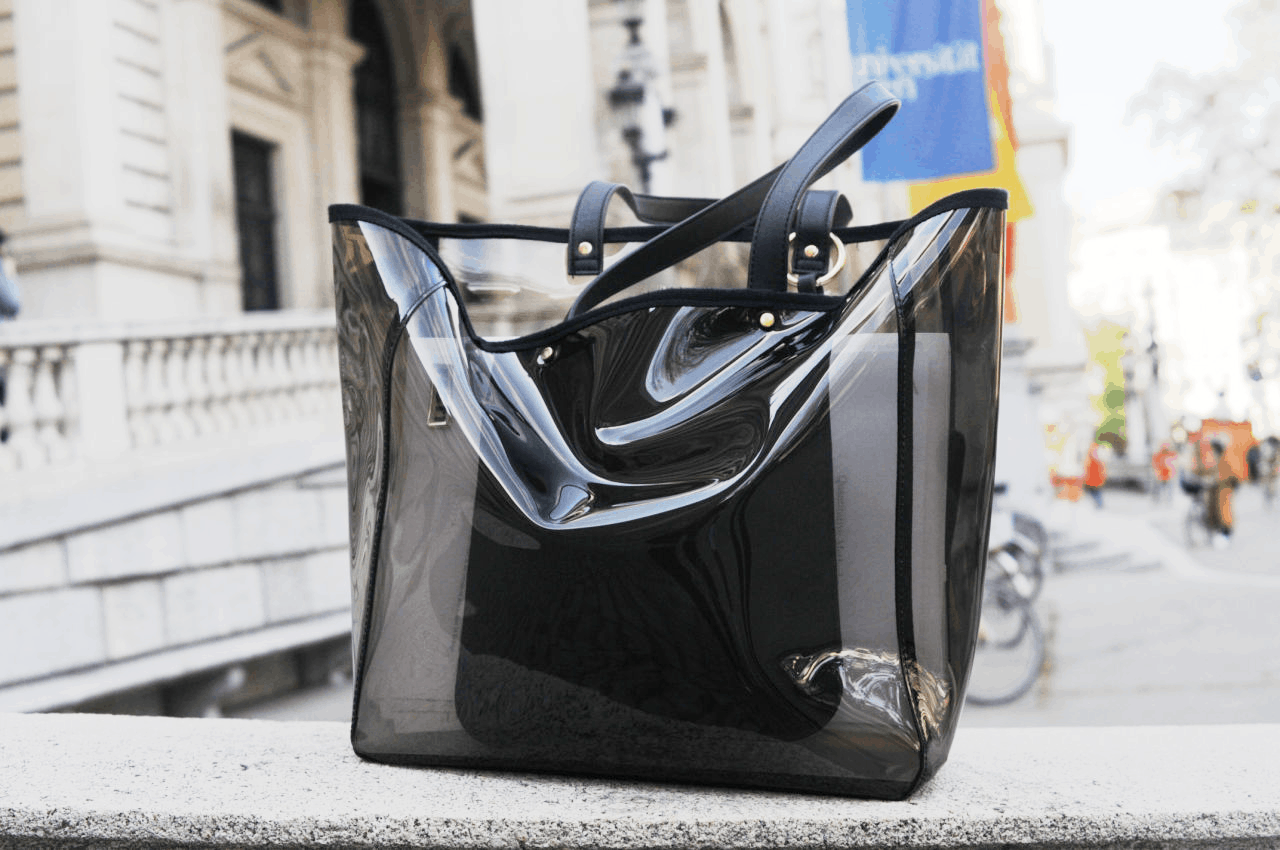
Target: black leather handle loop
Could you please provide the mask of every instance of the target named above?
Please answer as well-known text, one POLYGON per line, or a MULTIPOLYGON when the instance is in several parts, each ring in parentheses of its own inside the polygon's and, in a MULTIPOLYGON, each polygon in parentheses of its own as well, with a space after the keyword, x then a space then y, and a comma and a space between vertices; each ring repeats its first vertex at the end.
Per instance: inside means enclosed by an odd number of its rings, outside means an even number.
POLYGON ((748 285, 753 288, 786 291, 786 242, 793 209, 808 186, 868 142, 890 119, 900 104, 882 85, 872 82, 860 88, 846 99, 788 162, 763 175, 732 194, 709 205, 663 231, 601 273, 582 290, 566 317, 575 318, 621 291, 685 259, 755 220, 748 285), (757 264, 757 243, 761 244, 762 257, 757 264), (767 222, 762 216, 767 206, 770 216, 767 222), (776 267, 778 276, 776 281, 770 276, 776 267))
POLYGON ((591 181, 579 196, 570 222, 567 265, 569 276, 597 275, 602 271, 605 221, 609 205, 615 197, 625 202, 638 220, 652 224, 670 224, 683 220, 709 205, 715 203, 716 199, 671 197, 632 193, 624 184, 601 181, 591 181))
POLYGON ((817 291, 816 278, 827 272, 831 261, 831 243, 830 235, 833 228, 845 226, 853 215, 848 201, 839 192, 827 190, 822 191, 810 190, 804 194, 795 217, 794 227, 795 239, 788 238, 791 255, 791 271, 799 277, 798 291, 817 291))

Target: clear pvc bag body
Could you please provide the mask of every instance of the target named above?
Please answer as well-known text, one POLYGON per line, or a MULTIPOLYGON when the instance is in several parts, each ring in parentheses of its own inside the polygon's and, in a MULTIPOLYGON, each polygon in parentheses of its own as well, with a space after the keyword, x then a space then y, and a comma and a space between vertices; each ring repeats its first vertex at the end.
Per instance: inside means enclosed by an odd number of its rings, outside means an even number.
POLYGON ((776 296, 767 329, 758 304, 725 291, 667 289, 522 338, 500 341, 475 333, 460 281, 441 259, 449 247, 412 223, 351 207, 334 215, 334 255, 350 491, 356 668, 353 745, 366 758, 393 763, 529 770, 901 798, 945 762, 963 698, 975 641, 990 508, 1000 346, 1004 216, 988 192, 951 198, 904 224, 849 292, 822 300, 776 296))

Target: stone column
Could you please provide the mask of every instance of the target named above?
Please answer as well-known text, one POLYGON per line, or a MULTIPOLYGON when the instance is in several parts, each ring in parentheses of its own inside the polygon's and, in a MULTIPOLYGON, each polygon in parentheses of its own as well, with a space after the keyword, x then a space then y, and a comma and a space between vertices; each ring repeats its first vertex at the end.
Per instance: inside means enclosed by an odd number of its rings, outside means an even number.
POLYGON ((241 310, 235 200, 224 53, 222 12, 220 0, 171 0, 165 22, 166 82, 173 176, 175 240, 177 250, 192 260, 201 269, 203 314, 235 314, 241 310))
POLYGON ((156 318, 239 310, 234 290, 235 254, 222 59, 220 8, 217 0, 172 0, 151 4, 103 2, 99 0, 14 0, 13 18, 26 221, 15 230, 12 248, 23 281, 25 317, 71 317, 156 318))
POLYGON ((453 222, 457 214, 457 203, 453 189, 452 146, 454 107, 448 91, 447 46, 444 33, 443 6, 432 2, 420 11, 418 21, 423 53, 416 57, 416 74, 401 81, 400 112, 403 127, 401 137, 405 147, 401 155, 405 166, 405 210, 407 215, 443 222, 453 222))
POLYGON ((683 0, 668 4, 671 74, 677 121, 668 132, 668 146, 671 151, 673 192, 679 195, 721 196, 735 189, 726 68, 718 0, 683 0))
MULTIPOLYGON (((13 0, 13 19, 22 151, 22 174, 27 220, 12 246, 21 264, 35 254, 52 261, 58 254, 87 253, 122 217, 119 135, 113 109, 116 96, 112 83, 112 4, 91 0, 13 0)), ((53 314, 55 300, 88 306, 82 312, 92 312, 98 296, 91 273, 85 269, 55 281, 23 267, 25 315, 53 314)))
POLYGON ((543 0, 537 3, 512 3, 507 0, 472 0, 485 118, 486 161, 493 220, 564 225, 583 186, 600 172, 594 132, 595 109, 586 0, 543 0))
POLYGON ((458 109, 442 91, 424 92, 415 95, 401 114, 417 120, 423 144, 419 154, 425 180, 425 207, 430 220, 453 223, 457 217, 457 201, 454 190, 453 157, 454 117, 458 109))
MULTIPOLYGON (((323 207, 333 203, 358 203, 360 199, 355 115, 353 70, 363 56, 363 48, 346 38, 345 5, 339 0, 315 0, 311 12, 312 44, 307 55, 307 72, 310 82, 309 110, 315 154, 314 160, 317 196, 322 208, 316 211, 315 228, 306 232, 313 234, 316 256, 329 257, 330 233, 323 207)), ((320 300, 324 304, 332 304, 332 286, 322 286, 320 300)))

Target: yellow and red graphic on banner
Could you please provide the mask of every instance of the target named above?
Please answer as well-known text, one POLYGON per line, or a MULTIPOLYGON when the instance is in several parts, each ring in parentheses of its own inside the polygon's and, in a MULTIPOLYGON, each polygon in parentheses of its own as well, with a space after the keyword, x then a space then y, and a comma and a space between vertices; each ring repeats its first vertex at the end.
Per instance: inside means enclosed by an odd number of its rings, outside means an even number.
MULTIPOLYGON (((1015 223, 1032 216, 1034 211, 1017 169, 1016 161, 1017 139, 1012 120, 1012 103, 1009 87, 1009 70, 996 0, 978 0, 984 4, 984 41, 988 95, 988 107, 991 111, 992 139, 995 167, 989 171, 962 175, 932 182, 912 184, 909 188, 911 211, 915 213, 937 200, 955 192, 973 188, 993 187, 1006 189, 1009 193, 1008 228, 1006 244, 1006 274, 1012 274, 1015 239, 1015 223)), ((1013 290, 1006 289, 1005 321, 1015 322, 1019 319, 1013 290)))

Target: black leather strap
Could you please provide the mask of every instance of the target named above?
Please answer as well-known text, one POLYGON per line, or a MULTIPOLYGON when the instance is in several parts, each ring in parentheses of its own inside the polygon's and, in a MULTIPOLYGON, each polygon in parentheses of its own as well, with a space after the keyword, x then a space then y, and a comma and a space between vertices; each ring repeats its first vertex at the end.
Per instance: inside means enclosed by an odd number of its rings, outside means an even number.
POLYGON ((864 145, 892 118, 900 103, 880 83, 868 83, 845 100, 818 129, 792 159, 725 198, 707 206, 658 235, 604 271, 585 287, 567 314, 569 318, 576 317, 619 292, 683 260, 755 219, 748 286, 755 289, 786 291, 786 242, 793 211, 807 187, 864 145))

